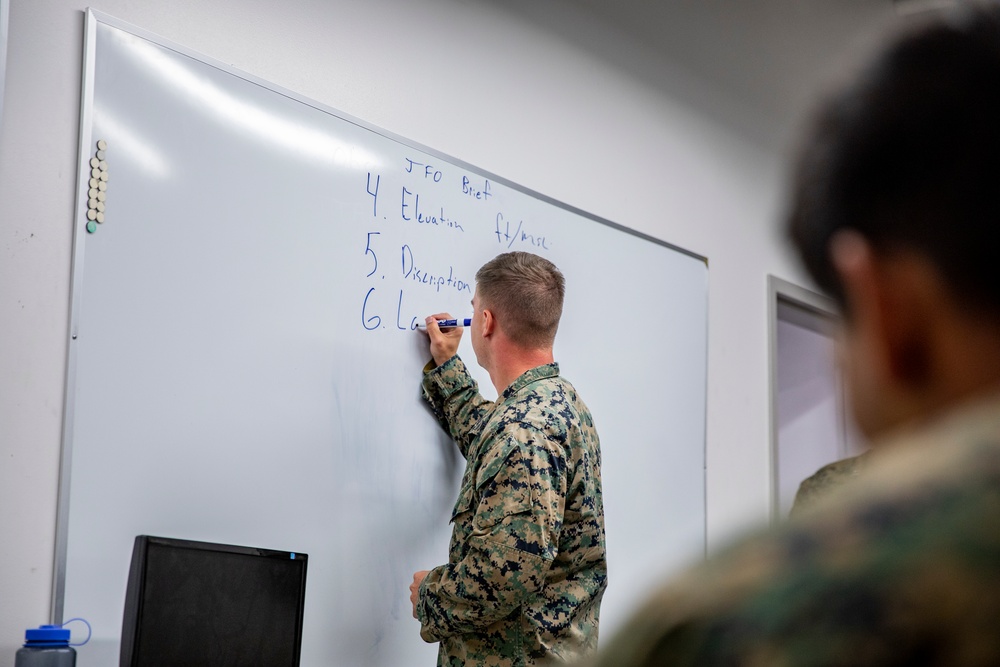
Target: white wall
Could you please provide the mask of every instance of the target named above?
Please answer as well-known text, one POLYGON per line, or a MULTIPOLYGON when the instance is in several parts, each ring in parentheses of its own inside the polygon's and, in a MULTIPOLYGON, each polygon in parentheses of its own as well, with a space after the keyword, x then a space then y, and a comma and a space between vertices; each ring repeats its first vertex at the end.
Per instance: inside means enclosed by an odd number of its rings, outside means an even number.
MULTIPOLYGON (((783 162, 778 151, 720 119, 739 114, 740 103, 581 9, 563 3, 494 3, 453 0, 185 0, 162 1, 102 0, 95 8, 562 201, 707 256, 710 262, 708 441, 708 529, 710 548, 717 548, 737 530, 768 516, 767 272, 801 283, 783 248, 774 225, 780 205, 783 162), (702 113, 717 104, 726 114, 702 113), (628 58, 607 58, 608 53, 629 54, 628 58)), ((49 615, 71 268, 73 194, 75 181, 84 0, 12 0, 6 98, 0 134, 0 667, 10 665, 25 627, 47 621, 49 615)), ((605 353, 628 359, 627 344, 605 353)))

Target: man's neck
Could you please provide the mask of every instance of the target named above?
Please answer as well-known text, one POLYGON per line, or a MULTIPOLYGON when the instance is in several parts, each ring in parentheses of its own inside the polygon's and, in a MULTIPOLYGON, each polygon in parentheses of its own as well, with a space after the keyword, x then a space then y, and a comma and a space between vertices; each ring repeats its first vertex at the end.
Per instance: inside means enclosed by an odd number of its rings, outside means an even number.
POLYGON ((933 334, 928 336, 932 343, 925 382, 906 391, 895 391, 894 413, 890 415, 888 433, 903 432, 921 427, 967 405, 973 405, 1000 392, 1000 327, 967 315, 967 317, 940 318, 927 324, 934 327, 933 334))
POLYGON ((542 350, 527 350, 511 346, 508 350, 502 351, 496 356, 497 361, 489 371, 491 379, 499 396, 523 374, 532 369, 555 362, 551 348, 542 350))

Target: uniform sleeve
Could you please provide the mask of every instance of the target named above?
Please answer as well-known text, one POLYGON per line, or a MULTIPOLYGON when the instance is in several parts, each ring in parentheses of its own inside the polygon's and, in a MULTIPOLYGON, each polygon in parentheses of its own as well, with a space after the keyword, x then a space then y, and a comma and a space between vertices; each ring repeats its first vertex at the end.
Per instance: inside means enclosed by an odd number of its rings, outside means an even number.
POLYGON ((422 393, 436 419, 443 429, 450 434, 458 446, 463 456, 467 456, 469 446, 478 435, 477 427, 485 416, 493 411, 494 403, 482 397, 478 390, 478 383, 472 378, 462 360, 456 355, 440 366, 433 367, 433 360, 425 367, 422 385, 422 393))
POLYGON ((456 523, 471 522, 471 533, 460 561, 432 569, 421 586, 417 608, 423 640, 433 642, 451 636, 477 631, 509 615, 542 587, 557 550, 565 503, 566 483, 565 465, 556 447, 541 435, 523 432, 509 435, 486 455, 474 484, 463 486, 453 519, 456 523))

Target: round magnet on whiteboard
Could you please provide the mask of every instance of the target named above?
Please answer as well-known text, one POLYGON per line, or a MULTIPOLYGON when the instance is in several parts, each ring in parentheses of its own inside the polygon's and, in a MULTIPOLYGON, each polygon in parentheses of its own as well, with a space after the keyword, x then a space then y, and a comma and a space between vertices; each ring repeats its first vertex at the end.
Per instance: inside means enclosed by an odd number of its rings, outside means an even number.
POLYGON ((95 157, 90 159, 90 166, 93 168, 98 168, 100 164, 100 160, 95 157))
POLYGON ((97 212, 96 215, 96 222, 101 223, 105 222, 104 221, 104 214, 101 212, 97 212))
POLYGON ((97 215, 98 214, 96 210, 92 209, 90 209, 87 213, 87 218, 92 221, 96 219, 97 215))
POLYGON ((99 161, 98 167, 103 173, 103 171, 107 171, 108 167, 107 162, 102 160, 103 161, 99 161))
POLYGON ((86 228, 89 234, 90 233, 95 233, 97 228, 96 224, 92 221, 88 221, 86 228))
POLYGON ((106 141, 102 139, 97 142, 97 148, 102 151, 107 149, 107 143, 106 141))
POLYGON ((105 151, 103 150, 98 150, 96 154, 97 159, 100 160, 104 160, 105 158, 105 151))
POLYGON ((99 181, 98 184, 98 189, 101 193, 102 192, 106 191, 107 187, 107 183, 104 181, 99 181))
POLYGON ((91 177, 93 178, 90 178, 89 183, 90 188, 97 188, 98 186, 99 180, 96 178, 91 177))
POLYGON ((98 178, 102 181, 107 182, 109 177, 108 176, 108 172, 106 171, 102 171, 99 176, 98 178))
POLYGON ((95 198, 93 198, 88 201, 88 208, 93 209, 97 209, 99 201, 95 198))
POLYGON ((88 198, 91 199, 95 199, 99 193, 99 191, 96 187, 92 187, 88 192, 88 198))
POLYGON ((94 178, 100 178, 100 176, 102 172, 97 168, 93 168, 91 171, 91 176, 94 178))
POLYGON ((102 202, 98 201, 96 204, 96 209, 97 209, 99 213, 103 213, 105 210, 105 204, 102 202))
POLYGON ((106 201, 106 194, 105 192, 97 191, 96 197, 99 202, 103 202, 106 201))

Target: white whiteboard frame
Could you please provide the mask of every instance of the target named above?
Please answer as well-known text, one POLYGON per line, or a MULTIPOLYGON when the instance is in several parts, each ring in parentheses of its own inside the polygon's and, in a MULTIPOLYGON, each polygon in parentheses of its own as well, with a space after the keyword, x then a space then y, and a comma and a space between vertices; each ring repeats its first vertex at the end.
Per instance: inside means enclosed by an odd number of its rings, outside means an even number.
POLYGON ((784 302, 801 308, 821 316, 839 321, 841 317, 839 309, 833 299, 790 282, 769 274, 767 278, 768 299, 769 391, 769 464, 770 479, 769 488, 770 520, 773 525, 781 520, 779 504, 778 481, 779 456, 778 441, 779 422, 778 409, 778 355, 777 344, 778 310, 779 302, 784 302))
MULTIPOLYGON (((705 263, 707 269, 708 259, 693 252, 566 204, 451 156, 386 130, 236 68, 148 31, 89 7, 86 12, 82 76, 77 191, 75 208, 70 321, 70 339, 76 339, 80 317, 83 268, 86 212, 89 165, 89 153, 93 143, 92 131, 97 25, 101 23, 133 34, 141 38, 333 116, 401 144, 437 157, 517 191, 590 220, 656 244, 705 263)), ((51 607, 51 622, 58 625, 63 619, 69 524, 70 473, 72 460, 74 415, 76 402, 76 348, 68 340, 68 353, 60 467, 51 607)), ((707 554, 707 443, 702 441, 702 486, 706 491, 702 501, 704 510, 702 555, 707 554)), ((707 348, 704 362, 706 419, 707 423, 707 379, 708 361, 707 348)), ((704 329, 708 335, 707 315, 704 329)))

